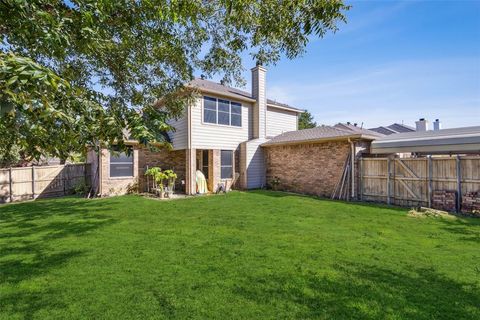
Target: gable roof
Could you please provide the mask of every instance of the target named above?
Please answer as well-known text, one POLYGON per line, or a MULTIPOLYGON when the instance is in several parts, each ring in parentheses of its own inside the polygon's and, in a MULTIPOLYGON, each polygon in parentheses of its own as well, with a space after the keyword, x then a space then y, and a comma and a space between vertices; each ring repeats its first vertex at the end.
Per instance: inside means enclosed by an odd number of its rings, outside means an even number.
POLYGON ((373 136, 365 132, 354 132, 350 130, 337 128, 332 126, 327 126, 323 125, 313 128, 286 132, 281 134, 262 144, 262 146, 271 146, 276 145, 291 144, 315 142, 338 140, 344 140, 349 138, 356 139, 374 140, 379 136, 373 136))
MULTIPOLYGON (((206 93, 217 94, 232 98, 250 102, 256 102, 251 93, 235 88, 223 85, 212 81, 199 78, 196 78, 190 82, 187 86, 195 88, 201 91, 206 93)), ((267 99, 267 106, 275 107, 301 113, 305 111, 297 108, 284 103, 278 102, 272 99, 267 99)))
POLYGON ((353 125, 348 123, 339 123, 334 126, 336 128, 350 131, 363 134, 368 135, 379 137, 384 136, 384 134, 374 131, 353 125))
POLYGON ((379 133, 379 134, 388 135, 392 134, 397 133, 397 132, 386 127, 380 126, 381 127, 371 128, 369 130, 379 133))
POLYGON ((388 126, 388 128, 393 130, 399 133, 409 132, 413 132, 417 130, 413 127, 407 125, 395 123, 393 124, 388 126))
POLYGON ((375 128, 371 128, 368 130, 374 131, 380 133, 384 135, 388 135, 392 134, 409 132, 413 132, 417 131, 413 127, 402 124, 395 123, 388 126, 380 126, 375 128))

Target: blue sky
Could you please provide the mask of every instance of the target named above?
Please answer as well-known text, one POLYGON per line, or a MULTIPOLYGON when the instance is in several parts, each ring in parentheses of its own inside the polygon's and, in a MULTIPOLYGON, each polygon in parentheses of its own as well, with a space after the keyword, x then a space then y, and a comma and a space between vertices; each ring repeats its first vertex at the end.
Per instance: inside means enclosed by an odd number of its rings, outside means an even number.
MULTIPOLYGON (((480 1, 346 1, 353 6, 347 14, 348 23, 340 26, 340 31, 323 39, 315 39, 308 45, 306 55, 294 60, 282 59, 277 65, 268 67, 267 80, 268 97, 308 110, 312 113, 319 124, 333 124, 346 121, 363 123, 366 128, 395 122, 413 125, 418 118, 424 117, 431 121, 439 117, 444 128, 480 125, 480 1)), ((245 79, 250 80, 250 68, 255 63, 244 59, 245 79)))

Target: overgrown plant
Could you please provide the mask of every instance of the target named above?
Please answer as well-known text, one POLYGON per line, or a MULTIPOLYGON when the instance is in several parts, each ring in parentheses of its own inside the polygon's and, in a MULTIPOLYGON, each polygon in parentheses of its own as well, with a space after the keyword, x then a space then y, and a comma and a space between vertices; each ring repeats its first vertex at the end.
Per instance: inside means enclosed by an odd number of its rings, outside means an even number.
POLYGON ((82 180, 76 183, 74 187, 74 194, 81 195, 85 195, 88 191, 88 186, 83 178, 82 180))
POLYGON ((172 170, 165 170, 164 172, 168 181, 168 189, 170 193, 173 193, 174 185, 175 187, 175 182, 177 178, 177 174, 172 170))
POLYGON ((157 178, 156 180, 157 175, 161 172, 161 168, 157 167, 151 167, 145 171, 145 175, 147 176, 151 176, 152 178, 152 182, 154 190, 155 189, 157 188, 157 178))
POLYGON ((167 175, 164 172, 160 171, 155 175, 155 179, 157 183, 159 192, 160 192, 160 197, 163 197, 164 193, 165 186, 164 185, 164 180, 167 179, 167 175))
POLYGON ((274 176, 270 181, 270 185, 272 189, 276 191, 280 183, 280 178, 278 176, 274 176))

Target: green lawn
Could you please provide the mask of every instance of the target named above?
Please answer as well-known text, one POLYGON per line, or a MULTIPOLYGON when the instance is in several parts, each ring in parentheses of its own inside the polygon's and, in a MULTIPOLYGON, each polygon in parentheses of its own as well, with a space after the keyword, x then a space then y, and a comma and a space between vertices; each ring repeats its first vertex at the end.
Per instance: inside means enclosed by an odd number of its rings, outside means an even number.
POLYGON ((177 318, 256 319, 341 319, 345 318, 370 319, 480 319, 480 219, 415 218, 407 216, 406 210, 329 201, 280 193, 258 191, 164 202, 133 196, 91 200, 67 198, 0 206, 0 319, 168 319, 177 318))

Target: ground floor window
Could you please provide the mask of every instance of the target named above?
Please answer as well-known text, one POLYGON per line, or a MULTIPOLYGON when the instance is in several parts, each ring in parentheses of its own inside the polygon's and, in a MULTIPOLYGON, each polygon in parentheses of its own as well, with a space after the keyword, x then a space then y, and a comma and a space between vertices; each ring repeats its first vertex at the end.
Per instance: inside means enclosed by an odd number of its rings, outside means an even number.
POLYGON ((232 178, 233 170, 233 151, 229 150, 221 150, 221 179, 230 179, 232 178))
POLYGON ((120 152, 114 149, 110 154, 110 177, 133 177, 133 150, 131 149, 127 152, 120 152))

